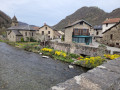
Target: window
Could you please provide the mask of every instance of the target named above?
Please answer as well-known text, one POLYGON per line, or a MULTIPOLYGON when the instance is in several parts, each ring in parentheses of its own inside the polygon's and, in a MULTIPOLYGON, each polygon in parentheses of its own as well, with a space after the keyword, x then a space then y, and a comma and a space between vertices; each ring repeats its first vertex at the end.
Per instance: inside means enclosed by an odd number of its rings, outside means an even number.
POLYGON ((50 34, 50 31, 48 31, 48 34, 50 34))
POLYGON ((113 34, 111 34, 110 37, 111 41, 113 38, 113 34))
POLYGON ((97 35, 100 33, 97 31, 96 34, 97 35))
POLYGON ((116 45, 119 45, 119 43, 116 43, 116 45))
POLYGON ((32 31, 32 35, 33 37, 33 33, 32 31))
POLYGON ((83 22, 80 22, 80 25, 83 25, 83 22))
POLYGON ((27 32, 25 32, 25 36, 27 36, 27 32))
POLYGON ((44 35, 44 31, 42 31, 42 35, 44 35))
POLYGON ((106 27, 108 27, 108 23, 106 23, 106 27))
POLYGON ((46 29, 47 31, 47 27, 45 27, 46 29))
POLYGON ((48 39, 50 39, 50 36, 48 36, 48 39))

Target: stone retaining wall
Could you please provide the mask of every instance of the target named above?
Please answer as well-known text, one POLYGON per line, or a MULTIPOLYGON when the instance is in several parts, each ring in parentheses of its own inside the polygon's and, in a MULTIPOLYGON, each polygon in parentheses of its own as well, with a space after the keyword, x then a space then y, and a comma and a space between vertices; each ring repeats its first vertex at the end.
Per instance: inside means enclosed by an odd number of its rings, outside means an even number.
POLYGON ((65 43, 50 42, 49 41, 49 46, 57 50, 61 50, 69 53, 74 53, 79 55, 82 54, 90 56, 103 56, 105 54, 110 54, 110 50, 105 49, 107 48, 101 47, 97 48, 93 47, 85 46, 78 44, 73 43, 69 44, 65 43))
POLYGON ((66 81, 66 82, 58 84, 57 86, 53 86, 50 90, 120 90, 120 58, 118 59, 109 61, 100 66, 97 67, 91 70, 90 70, 86 73, 84 73, 71 79, 66 81))

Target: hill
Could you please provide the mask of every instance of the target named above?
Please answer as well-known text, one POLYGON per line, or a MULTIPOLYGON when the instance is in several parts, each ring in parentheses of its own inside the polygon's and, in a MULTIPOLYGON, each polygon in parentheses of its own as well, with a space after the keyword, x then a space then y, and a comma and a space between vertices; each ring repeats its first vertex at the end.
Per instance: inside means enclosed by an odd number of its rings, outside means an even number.
POLYGON ((11 18, 6 14, 0 10, 0 35, 5 29, 5 28, 9 27, 11 24, 11 18))
POLYGON ((83 19, 87 21, 94 26, 95 25, 103 24, 101 23, 107 18, 111 18, 120 17, 120 8, 116 9, 109 13, 108 13, 101 9, 97 7, 83 7, 77 10, 77 11, 72 14, 68 16, 64 19, 59 22, 59 23, 54 26, 53 27, 58 30, 65 30, 63 28, 69 24, 67 23, 72 23, 76 21, 77 20, 83 19))

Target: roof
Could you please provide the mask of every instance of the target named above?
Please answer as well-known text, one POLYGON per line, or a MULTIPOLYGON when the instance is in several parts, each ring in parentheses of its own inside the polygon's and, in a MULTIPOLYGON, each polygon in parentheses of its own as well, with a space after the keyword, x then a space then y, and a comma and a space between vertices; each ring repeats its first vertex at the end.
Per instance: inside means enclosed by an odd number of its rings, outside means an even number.
POLYGON ((94 30, 102 30, 102 25, 95 25, 94 28, 94 30))
POLYGON ((39 29, 45 26, 47 26, 53 30, 57 30, 55 28, 50 26, 45 23, 42 27, 39 28, 39 29))
POLYGON ((109 19, 106 19, 103 23, 103 24, 110 23, 118 23, 120 20, 120 18, 113 18, 109 19))
POLYGON ((58 32, 58 31, 54 31, 55 35, 59 36, 63 35, 58 32))
POLYGON ((10 30, 33 30, 34 32, 35 29, 29 25, 20 25, 16 26, 13 26, 7 29, 10 30))
POLYGON ((79 20, 75 22, 70 25, 66 26, 65 28, 71 27, 81 22, 85 22, 87 24, 92 27, 93 26, 86 21, 84 20, 79 20))
POLYGON ((12 19, 13 21, 17 21, 17 19, 15 15, 12 19))
POLYGON ((12 30, 15 34, 17 36, 24 36, 17 30, 12 30))
POLYGON ((119 23, 120 25, 120 20, 117 24, 113 25, 113 26, 102 33, 103 34, 110 30, 114 27, 116 27, 119 23))
POLYGON ((32 29, 39 30, 39 27, 32 27, 34 28, 32 29))

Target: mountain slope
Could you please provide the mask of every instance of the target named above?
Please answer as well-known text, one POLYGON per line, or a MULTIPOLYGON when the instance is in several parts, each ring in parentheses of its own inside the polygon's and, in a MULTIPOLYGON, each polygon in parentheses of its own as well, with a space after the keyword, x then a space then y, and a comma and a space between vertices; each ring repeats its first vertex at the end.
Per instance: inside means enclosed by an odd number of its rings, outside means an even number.
POLYGON ((120 8, 114 10, 110 13, 107 13, 101 9, 100 9, 97 7, 83 7, 79 9, 71 15, 67 16, 66 18, 62 20, 57 24, 53 27, 56 29, 61 30, 66 26, 71 23, 75 22, 77 20, 83 19, 87 21, 94 26, 95 25, 101 24, 106 18, 109 18, 120 17, 120 8))
POLYGON ((11 18, 6 14, 0 10, 0 35, 4 33, 7 27, 9 27, 11 24, 11 18))
POLYGON ((11 18, 3 12, 0 10, 0 28, 4 26, 4 27, 8 27, 11 23, 11 18))

